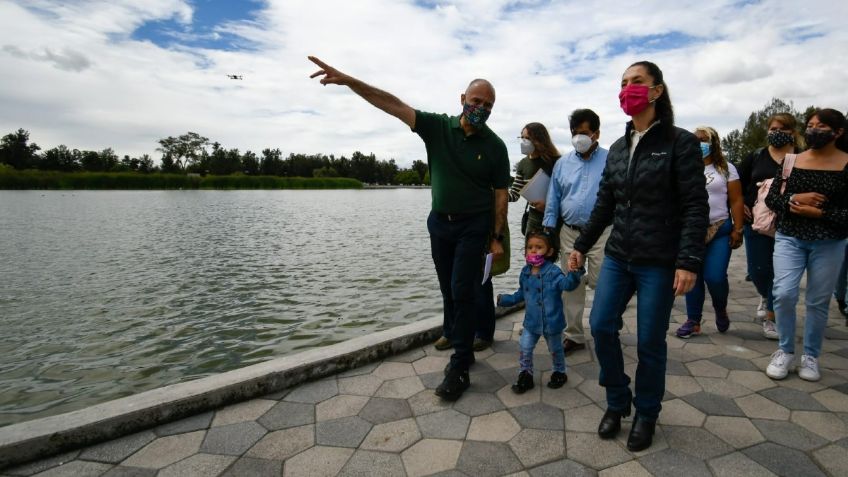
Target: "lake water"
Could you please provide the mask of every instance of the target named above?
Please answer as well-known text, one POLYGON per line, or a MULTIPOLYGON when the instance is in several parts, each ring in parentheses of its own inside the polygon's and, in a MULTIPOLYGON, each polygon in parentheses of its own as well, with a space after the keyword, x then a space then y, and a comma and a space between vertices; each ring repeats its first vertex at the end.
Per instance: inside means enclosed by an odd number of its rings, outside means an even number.
MULTIPOLYGON (((166 385, 214 374, 441 314, 441 298, 430 255, 426 218, 430 205, 430 190, 422 189, 325 191, 0 191, 0 426, 59 413, 166 385)), ((514 290, 523 257, 513 251, 511 271, 495 280, 496 291, 514 290)), ((513 244, 520 244, 518 226, 524 203, 510 206, 513 244)))

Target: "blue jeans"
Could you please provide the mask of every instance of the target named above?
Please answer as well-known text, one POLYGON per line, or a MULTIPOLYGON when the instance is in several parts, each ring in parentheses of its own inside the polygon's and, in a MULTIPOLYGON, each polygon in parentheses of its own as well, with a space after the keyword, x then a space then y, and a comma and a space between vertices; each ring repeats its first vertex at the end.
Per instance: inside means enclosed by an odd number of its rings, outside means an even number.
POLYGON ((443 331, 453 344, 454 352, 451 358, 451 367, 460 370, 468 370, 473 356, 473 339, 478 320, 476 302, 482 294, 481 287, 484 259, 493 220, 492 211, 466 216, 452 221, 442 214, 431 212, 427 222, 431 245, 431 251, 442 295, 444 312, 443 331))
POLYGON ((807 271, 807 286, 805 295, 806 313, 804 331, 804 354, 817 358, 820 355, 824 332, 827 322, 830 299, 845 252, 846 239, 813 241, 801 240, 778 232, 775 241, 774 264, 775 276, 773 289, 777 331, 779 335, 779 347, 786 353, 794 354, 796 323, 796 307, 799 297, 799 285, 803 272, 807 271))
POLYGON ((753 230, 750 224, 746 224, 743 229, 744 241, 749 268, 749 273, 756 288, 759 294, 766 299, 766 309, 769 311, 774 311, 774 300, 772 290, 774 277, 773 258, 775 242, 774 238, 759 233, 753 230))
POLYGON ((718 230, 713 238, 707 246, 703 267, 697 278, 693 289, 685 295, 687 315, 688 319, 698 322, 701 321, 705 297, 705 288, 708 288, 712 301, 713 307, 716 313, 726 313, 729 290, 727 273, 731 252, 729 237, 732 227, 732 222, 728 219, 718 230))
POLYGON ((848 246, 846 246, 842 263, 837 279, 834 291, 834 295, 836 299, 844 302, 846 299, 846 291, 848 291, 848 246))
POLYGON ((635 265, 607 256, 602 263, 590 317, 591 332, 595 340, 596 355, 601 368, 599 382, 606 390, 608 409, 622 412, 631 409, 630 377, 625 374, 619 331, 622 326, 621 314, 635 291, 638 291, 637 310, 637 344, 638 362, 635 379, 635 397, 633 403, 639 416, 647 421, 654 421, 658 418, 665 389, 665 377, 667 357, 666 333, 668 328, 674 297, 673 288, 675 269, 666 267, 635 265))
MULTIPOLYGON (((533 352, 537 343, 541 335, 533 333, 525 328, 522 332, 519 341, 520 348, 519 363, 520 371, 526 371, 533 372, 533 352)), ((545 339, 553 360, 553 371, 556 372, 566 373, 566 368, 562 334, 562 333, 545 334, 545 339)))

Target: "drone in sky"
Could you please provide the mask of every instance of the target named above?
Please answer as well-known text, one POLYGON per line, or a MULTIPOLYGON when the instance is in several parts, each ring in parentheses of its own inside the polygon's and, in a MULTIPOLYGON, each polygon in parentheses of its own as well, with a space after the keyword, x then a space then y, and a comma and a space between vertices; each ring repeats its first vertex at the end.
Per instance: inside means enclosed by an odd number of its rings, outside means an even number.
POLYGON ((243 79, 243 75, 227 74, 227 76, 229 79, 236 80, 241 80, 243 79))

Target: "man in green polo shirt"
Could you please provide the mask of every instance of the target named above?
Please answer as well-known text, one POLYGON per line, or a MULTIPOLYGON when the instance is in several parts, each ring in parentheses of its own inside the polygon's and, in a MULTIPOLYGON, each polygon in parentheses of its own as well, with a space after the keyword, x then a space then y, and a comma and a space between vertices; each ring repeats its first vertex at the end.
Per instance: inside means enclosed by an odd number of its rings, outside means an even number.
POLYGON ((430 235, 431 249, 444 303, 444 334, 450 337, 454 350, 444 381, 436 388, 436 394, 446 400, 457 400, 470 385, 468 369, 474 360, 473 349, 476 316, 475 295, 481 293, 483 265, 486 251, 498 256, 503 253, 502 241, 508 201, 507 189, 510 176, 507 150, 502 140, 485 125, 495 101, 495 90, 487 80, 474 79, 460 97, 463 111, 460 117, 416 111, 396 97, 341 72, 310 55, 309 60, 322 68, 310 77, 323 76, 320 83, 344 85, 379 109, 400 119, 422 138, 426 147, 431 180, 432 209, 427 222, 430 235))

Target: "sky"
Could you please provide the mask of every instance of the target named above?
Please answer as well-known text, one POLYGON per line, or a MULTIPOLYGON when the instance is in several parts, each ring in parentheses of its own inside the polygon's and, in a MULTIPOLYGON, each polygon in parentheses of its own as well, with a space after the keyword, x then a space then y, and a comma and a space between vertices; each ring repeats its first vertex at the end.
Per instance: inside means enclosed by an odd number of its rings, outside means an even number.
POLYGON ((348 155, 357 150, 407 167, 415 160, 427 160, 422 141, 400 121, 370 106, 344 86, 323 85, 308 76, 319 69, 306 59, 312 54, 342 71, 389 92, 416 109, 456 115, 461 111, 460 95, 471 79, 481 77, 493 82, 498 96, 488 124, 506 142, 513 165, 521 159, 518 137, 524 124, 537 121, 546 125, 562 153, 572 149, 567 117, 575 108, 592 108, 601 118, 601 144, 607 146, 622 135, 627 118, 617 103, 621 74, 634 61, 649 60, 661 66, 680 127, 713 126, 722 135, 743 126, 748 115, 778 96, 801 110, 810 105, 848 110, 848 27, 848 2, 818 2, 812 8, 795 0, 636 1, 378 0, 335 1, 313 0, 0 0, 0 136, 23 127, 44 150, 62 144, 72 148, 96 150, 112 147, 119 156, 148 154, 158 160, 158 139, 194 131, 225 147, 258 152, 270 146, 284 153, 348 155), (242 80, 228 79, 227 74, 242 75, 242 80))

